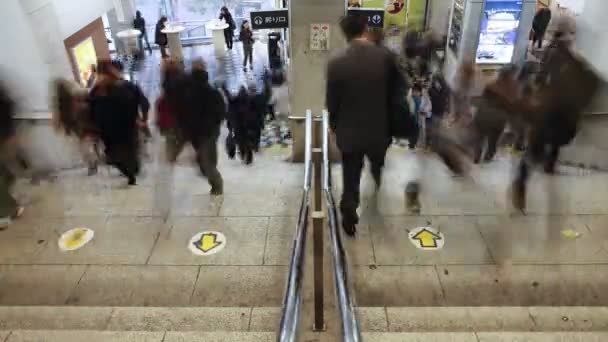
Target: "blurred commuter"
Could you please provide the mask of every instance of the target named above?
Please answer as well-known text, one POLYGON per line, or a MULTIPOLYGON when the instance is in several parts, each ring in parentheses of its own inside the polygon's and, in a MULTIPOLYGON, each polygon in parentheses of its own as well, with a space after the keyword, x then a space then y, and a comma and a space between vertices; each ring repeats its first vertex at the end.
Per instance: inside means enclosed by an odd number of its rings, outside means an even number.
POLYGON ((143 124, 139 117, 140 108, 146 121, 150 103, 136 84, 120 79, 120 66, 110 61, 100 61, 98 65, 99 74, 98 80, 89 95, 89 104, 93 121, 99 131, 100 137, 104 144, 107 163, 116 167, 128 180, 129 185, 136 185, 136 175, 140 172, 139 141, 138 129, 143 124))
POLYGON ((343 228, 348 235, 355 234, 359 218, 357 212, 360 200, 360 180, 365 157, 371 162, 371 170, 378 189, 381 185, 382 169, 384 165, 386 152, 391 140, 389 129, 389 101, 390 79, 397 71, 393 56, 385 48, 378 46, 364 37, 367 27, 367 19, 363 17, 343 17, 340 25, 350 45, 329 61, 327 72, 326 104, 329 111, 331 129, 335 132, 338 146, 342 154, 343 182, 343 193, 340 205, 343 228))
POLYGON ((94 64, 93 63, 90 67, 89 73, 88 77, 86 81, 86 88, 90 89, 95 83, 97 76, 97 66, 94 64))
POLYGON ((166 149, 166 156, 171 162, 175 162, 172 159, 177 157, 176 147, 179 146, 180 139, 176 121, 177 121, 175 111, 171 106, 167 93, 168 89, 172 87, 176 87, 179 82, 183 82, 185 76, 178 63, 169 60, 162 65, 162 78, 161 93, 155 104, 156 108, 156 125, 159 129, 161 136, 165 137, 166 149))
POLYGON ((431 102, 432 112, 431 123, 429 129, 431 145, 435 145, 437 140, 436 139, 440 125, 448 111, 449 105, 449 89, 441 72, 437 72, 432 75, 430 85, 428 92, 431 102))
POLYGON ((150 54, 152 54, 152 49, 151 49, 147 33, 146 22, 140 11, 136 11, 136 16, 133 21, 133 27, 141 32, 138 37, 139 49, 143 54, 144 48, 144 41, 147 45, 147 48, 150 54))
POLYGON ((244 20, 241 26, 240 34, 239 39, 242 42, 243 46, 244 59, 243 64, 243 69, 246 73, 247 61, 249 61, 249 65, 251 70, 253 70, 253 60, 252 62, 253 54, 253 48, 254 42, 253 33, 247 20, 244 20))
POLYGON ((537 11, 534 17, 532 25, 532 47, 538 42, 538 48, 541 50, 546 30, 550 23, 552 14, 550 8, 542 8, 537 11))
POLYGON ((15 181, 15 177, 8 167, 8 165, 16 155, 17 147, 17 141, 15 125, 13 117, 16 111, 16 105, 5 86, 0 83, 0 149, 1 153, 0 164, 0 228, 3 228, 10 224, 11 220, 17 218, 23 214, 24 208, 20 206, 15 198, 11 195, 11 188, 15 181))
POLYGON ((81 155, 88 167, 88 175, 91 176, 97 174, 100 153, 99 152, 99 132, 92 118, 90 108, 87 102, 88 97, 88 93, 86 89, 80 87, 75 83, 64 80, 56 80, 54 86, 55 90, 54 101, 53 120, 55 128, 60 131, 68 137, 75 136, 78 140, 81 155))
MULTIPOLYGON (((492 161, 496 153, 499 140, 505 130, 507 124, 507 120, 510 116, 503 106, 496 103, 489 98, 488 90, 484 89, 483 93, 476 104, 477 109, 473 120, 474 126, 477 131, 476 140, 474 143, 474 162, 479 164, 482 160, 482 156, 484 162, 488 162, 492 161), (486 146, 485 155, 483 152, 485 144, 486 146)), ((518 71, 514 66, 510 65, 498 71, 497 81, 500 81, 506 78, 515 78, 518 71)))
POLYGON ((236 28, 236 24, 231 13, 226 6, 221 8, 219 19, 224 21, 228 26, 224 31, 224 36, 227 48, 232 51, 233 45, 234 35, 234 31, 236 28))
POLYGON ((167 58, 169 57, 167 53, 168 39, 167 34, 161 32, 166 28, 166 24, 168 20, 166 16, 162 16, 157 23, 155 29, 155 43, 159 46, 161 53, 161 58, 167 58))
POLYGON ((558 29, 543 64, 542 77, 537 90, 530 94, 517 89, 526 88, 508 77, 489 85, 488 93, 511 113, 521 115, 521 119, 528 124, 529 134, 528 148, 519 166, 513 185, 513 204, 516 209, 525 210, 527 184, 532 166, 543 165, 545 173, 553 173, 559 158, 560 149, 571 142, 577 134, 579 121, 583 110, 593 99, 600 85, 600 77, 581 56, 573 51, 571 46, 574 29, 574 21, 564 18, 563 22, 558 23, 558 29), (513 96, 519 93, 525 96, 513 96))
POLYGON ((255 93, 244 86, 241 86, 238 93, 234 96, 229 94, 229 111, 228 128, 240 155, 245 164, 250 165, 253 161, 253 155, 256 148, 256 141, 260 141, 256 136, 258 133, 259 121, 257 117, 255 98, 255 93))
POLYGON ((285 145, 285 140, 287 137, 282 132, 285 127, 287 127, 287 121, 290 113, 289 92, 288 84, 282 73, 277 79, 280 83, 272 88, 272 94, 269 103, 274 107, 275 127, 276 135, 280 144, 285 145))
POLYGON ((168 108, 175 114, 175 129, 174 146, 169 149, 169 162, 175 162, 186 143, 190 143, 196 152, 196 159, 202 175, 206 177, 211 187, 210 194, 218 196, 223 194, 223 179, 217 167, 218 160, 217 153, 217 142, 220 132, 220 126, 225 117, 226 111, 226 106, 223 98, 219 91, 212 87, 209 83, 208 74, 202 61, 197 61, 193 63, 191 74, 187 74, 175 67, 167 69, 163 86, 168 108))

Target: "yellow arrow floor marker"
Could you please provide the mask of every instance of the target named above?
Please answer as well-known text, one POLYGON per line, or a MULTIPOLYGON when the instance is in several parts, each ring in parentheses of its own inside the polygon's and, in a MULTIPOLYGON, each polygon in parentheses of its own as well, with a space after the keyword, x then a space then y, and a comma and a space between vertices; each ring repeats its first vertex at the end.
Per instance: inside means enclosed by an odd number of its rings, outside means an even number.
POLYGON ((439 232, 433 228, 429 227, 418 227, 409 232, 409 239, 417 248, 425 250, 435 250, 443 248, 445 242, 445 238, 443 233, 439 232))
POLYGON ((211 232, 203 232, 199 233, 192 237, 188 245, 189 250, 195 255, 204 256, 212 255, 218 253, 224 249, 226 244, 226 237, 222 233, 209 231, 211 232))
POLYGON ((81 248, 93 239, 94 235, 94 231, 90 229, 86 228, 74 228, 62 234, 58 241, 58 245, 61 251, 74 251, 81 248))

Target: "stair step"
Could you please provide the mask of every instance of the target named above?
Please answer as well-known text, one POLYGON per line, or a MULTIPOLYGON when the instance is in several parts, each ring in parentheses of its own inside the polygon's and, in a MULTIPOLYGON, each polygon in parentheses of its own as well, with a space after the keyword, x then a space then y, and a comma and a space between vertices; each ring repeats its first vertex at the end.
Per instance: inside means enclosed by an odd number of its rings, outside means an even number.
MULTIPOLYGON (((274 342, 276 338, 276 333, 246 332, 175 332, 171 331, 161 332, 123 331, 55 330, 16 330, 14 331, 0 331, 0 340, 7 342, 82 342, 85 338, 87 342, 225 342, 274 342)), ((539 332, 535 333, 507 332, 474 332, 468 333, 446 332, 444 333, 363 333, 363 341, 368 342, 604 342, 608 340, 608 333, 570 332, 539 332)), ((319 334, 312 340, 306 341, 323 342, 335 341, 336 337, 325 334, 319 334)))
POLYGON ((279 324, 279 308, 223 307, 106 307, 68 306, 0 306, 0 330, 4 331, 19 330, 81 330, 110 331, 178 331, 215 332, 219 331, 240 332, 254 331, 267 332, 274 332, 279 324))
POLYGON ((459 333, 447 332, 445 333, 374 333, 364 334, 363 339, 366 342, 603 342, 608 340, 608 333, 589 333, 585 332, 571 333, 559 333, 555 332, 551 333, 539 332, 538 333, 504 332, 488 333, 484 332, 470 333, 459 333))
POLYGON ((482 331, 491 332, 496 331, 541 332, 578 331, 585 332, 608 331, 608 308, 604 307, 387 307, 359 307, 358 315, 363 331, 376 332, 469 332, 482 331))
POLYGON ((86 331, 64 330, 18 330, 10 332, 0 332, 0 341, 13 342, 80 342, 85 341, 90 342, 200 342, 274 342, 275 334, 271 333, 247 332, 163 332, 119 331, 86 331))

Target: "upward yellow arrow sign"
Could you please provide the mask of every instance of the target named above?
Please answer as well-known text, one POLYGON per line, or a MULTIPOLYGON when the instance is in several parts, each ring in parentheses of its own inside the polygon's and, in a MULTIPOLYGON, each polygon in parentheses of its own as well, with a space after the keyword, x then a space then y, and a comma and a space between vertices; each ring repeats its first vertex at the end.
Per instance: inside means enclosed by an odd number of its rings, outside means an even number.
POLYGON ((422 230, 412 237, 412 239, 420 241, 419 242, 421 247, 424 248, 437 248, 438 246, 437 241, 442 239, 443 238, 439 235, 434 233, 426 229, 422 230))
POLYGON ((217 235, 213 233, 207 233, 202 235, 200 239, 198 241, 194 242, 194 246, 198 249, 205 253, 207 253, 214 249, 222 244, 222 242, 218 241, 217 240, 217 235))

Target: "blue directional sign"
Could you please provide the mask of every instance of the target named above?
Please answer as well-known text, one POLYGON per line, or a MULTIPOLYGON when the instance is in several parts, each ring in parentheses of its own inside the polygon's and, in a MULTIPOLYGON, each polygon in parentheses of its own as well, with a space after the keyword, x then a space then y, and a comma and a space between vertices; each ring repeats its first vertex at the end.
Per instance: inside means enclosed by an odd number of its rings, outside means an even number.
POLYGON ((348 10, 348 16, 363 16, 367 17, 368 21, 368 26, 373 27, 384 28, 384 16, 385 12, 384 9, 359 8, 352 8, 348 10))

